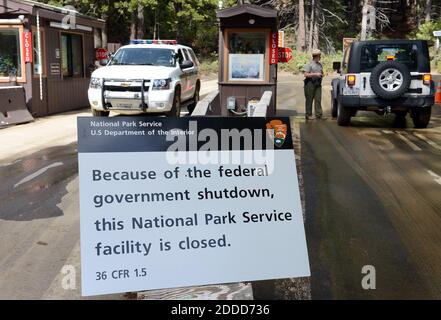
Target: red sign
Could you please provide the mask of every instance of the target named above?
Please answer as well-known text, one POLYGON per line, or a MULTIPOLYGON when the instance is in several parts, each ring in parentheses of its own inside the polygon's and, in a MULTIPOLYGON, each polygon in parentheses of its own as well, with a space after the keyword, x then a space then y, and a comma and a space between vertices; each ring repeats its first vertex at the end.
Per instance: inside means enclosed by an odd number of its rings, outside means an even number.
POLYGON ((33 54, 32 49, 33 51, 32 40, 32 33, 30 32, 23 32, 23 48, 24 62, 27 63, 32 63, 33 59, 33 54))
POLYGON ((276 33, 271 33, 270 46, 270 64, 277 64, 278 62, 278 32, 274 32, 276 33))
POLYGON ((284 62, 282 63, 289 62, 292 58, 292 52, 291 48, 286 47, 282 47, 278 49, 278 58, 279 62, 284 62))
POLYGON ((104 60, 108 58, 107 55, 107 50, 103 48, 98 48, 96 49, 95 50, 95 59, 98 60, 104 60))

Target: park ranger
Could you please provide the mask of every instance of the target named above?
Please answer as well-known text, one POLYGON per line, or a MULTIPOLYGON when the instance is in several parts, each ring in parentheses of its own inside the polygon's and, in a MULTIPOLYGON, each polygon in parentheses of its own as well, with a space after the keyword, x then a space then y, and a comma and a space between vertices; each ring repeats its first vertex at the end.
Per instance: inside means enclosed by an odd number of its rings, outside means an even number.
POLYGON ((306 101, 305 104, 306 114, 305 116, 306 120, 312 119, 312 113, 313 101, 314 103, 315 113, 316 119, 323 119, 322 109, 321 104, 322 86, 321 86, 323 75, 323 68, 320 62, 321 57, 321 53, 319 49, 314 49, 312 53, 312 61, 304 66, 303 72, 305 77, 304 82, 304 89, 306 101))

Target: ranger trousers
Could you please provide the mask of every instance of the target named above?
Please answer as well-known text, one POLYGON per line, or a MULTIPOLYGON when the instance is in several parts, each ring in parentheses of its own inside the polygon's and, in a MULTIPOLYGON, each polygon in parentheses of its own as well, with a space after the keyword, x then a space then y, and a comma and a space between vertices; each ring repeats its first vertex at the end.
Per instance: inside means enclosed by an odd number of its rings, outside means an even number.
POLYGON ((311 81, 310 81, 305 84, 304 89, 306 101, 305 103, 306 115, 308 116, 312 116, 312 111, 313 103, 314 101, 314 105, 315 113, 316 117, 322 117, 323 112, 322 111, 321 103, 322 87, 321 85, 317 85, 315 84, 311 81))

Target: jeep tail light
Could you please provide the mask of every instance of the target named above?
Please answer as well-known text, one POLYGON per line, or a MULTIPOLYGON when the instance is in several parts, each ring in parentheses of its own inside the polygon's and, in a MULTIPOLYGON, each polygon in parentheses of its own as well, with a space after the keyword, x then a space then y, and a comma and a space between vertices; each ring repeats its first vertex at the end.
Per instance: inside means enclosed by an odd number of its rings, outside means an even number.
POLYGON ((423 77, 423 84, 428 85, 430 85, 432 79, 431 74, 424 74, 423 77))
POLYGON ((356 77, 355 75, 348 75, 347 78, 347 85, 349 86, 353 86, 355 85, 356 77))

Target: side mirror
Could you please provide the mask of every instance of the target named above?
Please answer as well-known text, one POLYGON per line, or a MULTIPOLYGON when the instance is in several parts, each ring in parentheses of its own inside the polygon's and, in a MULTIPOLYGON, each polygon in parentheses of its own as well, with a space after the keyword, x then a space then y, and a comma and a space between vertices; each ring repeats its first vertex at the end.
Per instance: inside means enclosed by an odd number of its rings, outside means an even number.
POLYGON ((101 66, 106 66, 108 62, 108 60, 106 59, 102 59, 104 60, 100 60, 99 63, 101 66))
POLYGON ((333 70, 339 72, 340 72, 341 68, 341 62, 340 62, 336 61, 338 62, 333 62, 333 70))
POLYGON ((180 64, 180 68, 183 69, 188 69, 193 67, 194 65, 194 63, 190 60, 186 60, 184 61, 180 64))

